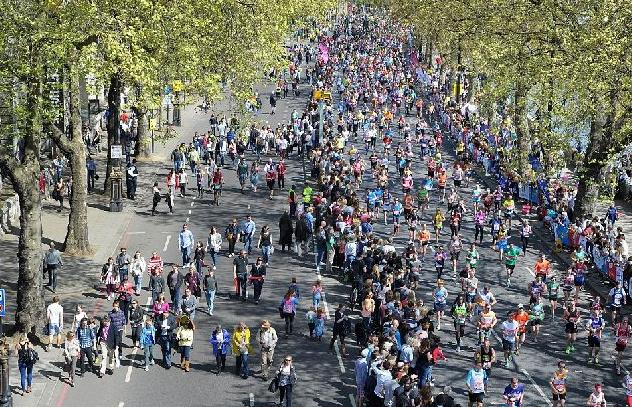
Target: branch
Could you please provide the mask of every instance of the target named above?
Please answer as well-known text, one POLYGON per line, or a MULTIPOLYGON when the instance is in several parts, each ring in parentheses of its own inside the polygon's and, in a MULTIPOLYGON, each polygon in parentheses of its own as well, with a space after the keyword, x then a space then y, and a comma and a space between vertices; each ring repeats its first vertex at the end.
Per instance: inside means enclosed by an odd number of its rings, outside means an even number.
POLYGON ((72 145, 70 141, 62 131, 54 124, 51 124, 47 127, 50 131, 50 137, 64 153, 64 154, 69 155, 72 153, 72 145))
POLYGON ((94 34, 90 35, 82 41, 77 42, 73 42, 73 45, 76 50, 80 50, 83 48, 98 42, 98 36, 94 34))

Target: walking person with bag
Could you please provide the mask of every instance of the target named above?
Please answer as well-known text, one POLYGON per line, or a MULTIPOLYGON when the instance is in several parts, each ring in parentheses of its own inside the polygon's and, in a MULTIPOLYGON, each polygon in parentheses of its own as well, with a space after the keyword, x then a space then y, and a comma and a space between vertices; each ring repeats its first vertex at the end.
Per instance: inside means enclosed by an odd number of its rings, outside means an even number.
POLYGON ((251 334, 249 328, 244 322, 240 322, 236 327, 231 338, 231 345, 232 351, 236 358, 236 374, 241 375, 242 379, 247 379, 250 374, 248 359, 250 353, 252 353, 252 346, 250 342, 251 334))
POLYGON ((278 339, 277 333, 268 320, 263 320, 257 336, 260 345, 261 355, 261 366, 262 378, 264 381, 268 381, 270 367, 273 363, 274 352, 278 339))
POLYGON ((293 385, 296 383, 297 379, 292 357, 287 355, 278 370, 276 377, 278 381, 279 395, 279 401, 278 406, 282 407, 285 400, 285 407, 292 407, 292 401, 293 385))
POLYGON ((44 260, 45 264, 45 268, 48 274, 48 286, 54 294, 56 289, 57 283, 57 272, 63 265, 61 254, 55 247, 55 243, 51 241, 49 250, 45 254, 44 260))
POLYGON ((216 374, 218 375, 225 370, 226 361, 226 357, 228 353, 231 343, 231 337, 228 331, 224 329, 218 324, 214 331, 212 333, 209 341, 213 348, 213 353, 215 357, 216 361, 217 369, 216 374))
POLYGON ((40 359, 32 344, 29 340, 26 334, 22 334, 16 346, 16 351, 18 355, 18 366, 20 374, 20 386, 23 397, 27 393, 31 393, 32 389, 33 371, 34 364, 40 359))
POLYGON ((296 309, 298 304, 298 300, 294 291, 290 289, 283 298, 279 306, 280 314, 284 318, 285 322, 285 338, 287 339, 293 330, 293 324, 294 318, 296 314, 296 309))
POLYGON ((209 233, 209 236, 207 240, 206 250, 209 254, 213 263, 212 269, 216 271, 216 266, 219 253, 220 254, 222 242, 222 237, 220 233, 218 233, 216 228, 212 227, 209 233))
POLYGON ((66 340, 64 346, 64 350, 63 354, 65 359, 65 365, 68 370, 68 382, 72 388, 74 387, 74 383, 77 361, 78 358, 81 352, 81 347, 79 342, 75 336, 75 332, 68 332, 66 336, 66 340))

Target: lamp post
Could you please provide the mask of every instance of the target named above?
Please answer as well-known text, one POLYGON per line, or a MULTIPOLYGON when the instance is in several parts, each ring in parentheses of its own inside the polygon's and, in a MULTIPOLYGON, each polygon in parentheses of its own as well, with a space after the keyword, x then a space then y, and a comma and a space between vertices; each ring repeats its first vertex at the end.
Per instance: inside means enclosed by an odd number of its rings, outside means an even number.
POLYGON ((13 403, 11 391, 9 383, 9 374, 10 370, 9 365, 9 354, 10 348, 5 336, 0 339, 0 407, 12 407, 13 403))

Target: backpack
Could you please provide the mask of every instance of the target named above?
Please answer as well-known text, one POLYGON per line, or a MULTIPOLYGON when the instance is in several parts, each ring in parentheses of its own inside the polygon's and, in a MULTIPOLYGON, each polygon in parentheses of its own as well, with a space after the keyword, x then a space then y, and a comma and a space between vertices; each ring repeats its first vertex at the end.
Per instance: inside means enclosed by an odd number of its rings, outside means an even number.
POLYGON ((288 300, 284 300, 282 306, 283 313, 290 314, 294 313, 293 301, 290 299, 288 300))

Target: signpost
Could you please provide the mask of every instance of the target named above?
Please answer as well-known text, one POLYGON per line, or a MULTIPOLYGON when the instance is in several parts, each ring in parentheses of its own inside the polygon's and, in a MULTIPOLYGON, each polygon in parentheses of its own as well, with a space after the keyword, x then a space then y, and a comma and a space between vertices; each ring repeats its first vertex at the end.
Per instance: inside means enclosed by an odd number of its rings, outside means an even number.
POLYGON ((6 317, 6 306, 5 293, 5 289, 0 288, 0 338, 4 336, 4 332, 3 321, 4 317, 6 317))

